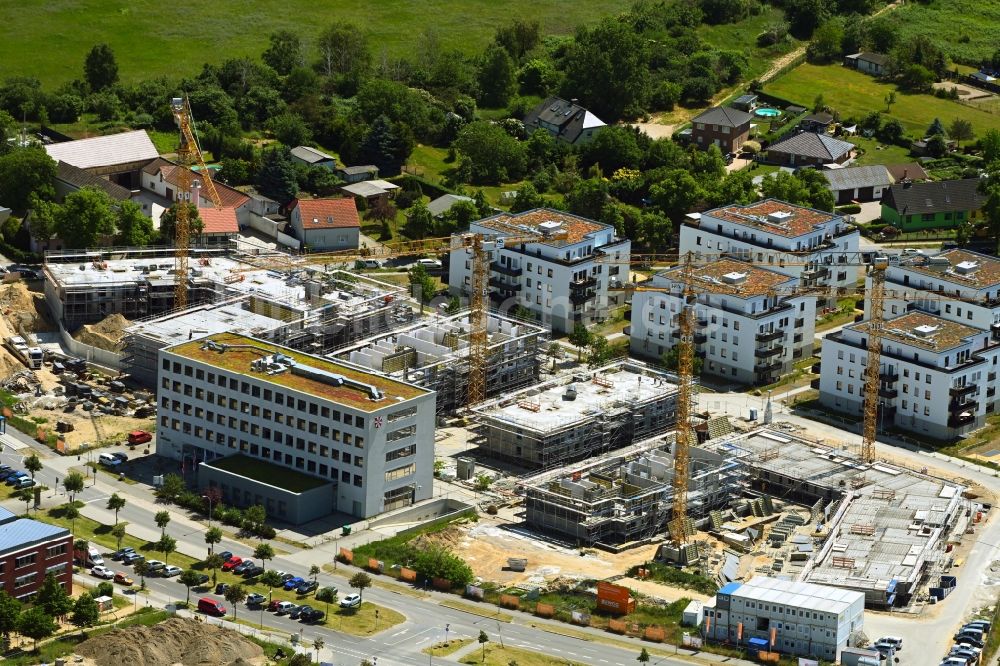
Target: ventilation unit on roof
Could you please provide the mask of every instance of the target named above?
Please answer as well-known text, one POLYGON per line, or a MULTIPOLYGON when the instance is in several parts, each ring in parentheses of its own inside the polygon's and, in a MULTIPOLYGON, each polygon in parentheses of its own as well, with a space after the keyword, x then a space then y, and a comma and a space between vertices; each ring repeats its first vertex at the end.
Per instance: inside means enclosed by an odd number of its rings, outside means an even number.
POLYGON ((774 211, 776 212, 769 213, 767 217, 768 221, 777 224, 783 224, 787 222, 793 216, 792 212, 788 211, 774 211))
POLYGON ((928 325, 920 325, 914 328, 914 332, 917 336, 925 338, 930 336, 938 331, 938 326, 928 325))
POLYGON ((979 263, 976 261, 964 261, 955 265, 954 269, 956 273, 964 275, 973 273, 979 269, 979 263))
POLYGON ((543 221, 538 226, 538 230, 545 235, 549 235, 557 231, 562 228, 562 223, 557 221, 543 221))
POLYGON ((721 277, 723 282, 729 284, 739 284, 744 283, 749 273, 733 271, 725 274, 721 277))

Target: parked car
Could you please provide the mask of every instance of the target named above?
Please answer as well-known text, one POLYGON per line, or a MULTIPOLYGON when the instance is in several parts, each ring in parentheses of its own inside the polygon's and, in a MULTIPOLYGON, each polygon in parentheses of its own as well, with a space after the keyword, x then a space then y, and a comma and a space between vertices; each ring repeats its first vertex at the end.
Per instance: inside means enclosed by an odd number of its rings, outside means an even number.
POLYGON ((352 593, 347 595, 341 600, 340 605, 341 608, 351 608, 360 607, 362 600, 360 594, 352 593))
POLYGON ((326 614, 322 611, 317 609, 312 609, 310 613, 307 614, 303 613, 300 616, 301 621, 307 623, 314 623, 322 621, 326 614))
POLYGON ((284 615, 289 613, 296 609, 297 605, 291 602, 286 601, 282 601, 277 605, 276 610, 277 615, 284 615))
POLYGON ((264 603, 266 598, 263 594, 253 593, 247 596, 246 605, 252 607, 258 606, 264 603))
POLYGON ((232 571, 238 566, 243 563, 243 558, 234 555, 224 562, 222 569, 224 571, 232 571))
POLYGON ((147 575, 153 577, 157 576, 167 565, 161 561, 155 560, 149 560, 147 563, 147 575))
POLYGON ((294 577, 294 575, 283 571, 279 571, 278 574, 281 579, 283 583, 294 577))
POLYGON ((182 573, 182 569, 174 565, 167 565, 162 571, 161 577, 168 578, 180 575, 182 573))
POLYGON ((892 645, 896 651, 902 650, 903 644, 903 640, 901 637, 891 636, 886 636, 879 638, 877 642, 887 643, 892 645))
POLYGON ((123 561, 125 556, 131 553, 135 553, 134 548, 130 547, 126 547, 112 553, 110 557, 113 561, 123 561))
POLYGON ((102 465, 109 468, 114 468, 120 466, 123 462, 115 456, 111 454, 107 453, 101 453, 98 458, 98 462, 102 465))
POLYGON ((152 437, 151 433, 141 430, 128 432, 127 441, 128 445, 136 445, 146 443, 151 441, 152 437))
POLYGON ((134 580, 126 574, 121 572, 117 572, 119 573, 115 573, 113 581, 116 583, 121 584, 126 586, 130 586, 134 584, 134 580))
POLYGON ((221 617, 225 615, 227 611, 224 605, 220 602, 208 597, 205 597, 198 600, 198 612, 221 617))
POLYGON ((206 574, 199 573, 197 579, 196 587, 203 586, 210 581, 210 577, 206 574))
POLYGON ((256 576, 259 576, 265 572, 264 568, 252 562, 251 565, 241 572, 244 578, 252 578, 256 576))
POLYGON ((300 595, 306 595, 310 593, 315 591, 318 587, 318 583, 315 581, 306 581, 297 588, 296 589, 296 593, 300 595))
MULTIPOLYGON (((239 575, 244 573, 250 567, 254 566, 253 562, 249 560, 243 560, 234 566, 230 567, 231 571, 235 574, 239 575)), ((223 568, 225 571, 225 566, 223 568)))
POLYGON ((124 554, 122 558, 122 562, 127 565, 133 565, 141 561, 145 561, 145 557, 139 553, 133 552, 124 554))
POLYGON ((984 647, 984 642, 979 638, 969 634, 959 633, 954 636, 954 641, 962 643, 966 643, 980 649, 984 647))
POLYGON ((989 632, 991 628, 991 622, 984 620, 974 620, 967 623, 963 626, 969 627, 973 627, 981 629, 985 632, 989 632))
POLYGON ((28 472, 23 471, 19 470, 12 473, 6 480, 6 484, 12 486, 16 485, 20 480, 22 478, 29 478, 28 472))
POLYGON ((300 577, 292 577, 286 581, 283 587, 285 591, 290 591, 298 588, 301 584, 305 582, 304 578, 300 577))
POLYGON ((115 578, 115 573, 109 569, 103 566, 95 566, 90 571, 91 575, 104 579, 108 579, 109 580, 115 578))
POLYGON ((6 480, 11 476, 15 474, 16 470, 11 469, 9 468, 0 471, 0 480, 6 480))
POLYGON ((266 610, 270 612, 275 612, 278 608, 282 601, 278 599, 274 599, 267 604, 266 610))
POLYGON ((215 588, 214 593, 217 595, 224 595, 228 589, 229 585, 225 583, 218 583, 215 588))
POLYGON ((224 563, 233 557, 233 553, 229 551, 222 551, 218 553, 217 553, 221 558, 224 563))
POLYGON ((128 458, 127 454, 120 452, 115 452, 110 454, 117 459, 122 463, 127 462, 128 458))
POLYGON ((303 613, 311 614, 312 610, 313 610, 311 606, 305 605, 301 605, 295 609, 290 612, 289 617, 292 619, 299 619, 303 613))
POLYGON ((14 488, 19 490, 32 487, 36 485, 36 481, 29 477, 20 477, 18 482, 14 484, 14 488))
POLYGON ((423 267, 428 270, 441 270, 443 266, 441 261, 437 259, 424 258, 417 260, 416 264, 423 267))

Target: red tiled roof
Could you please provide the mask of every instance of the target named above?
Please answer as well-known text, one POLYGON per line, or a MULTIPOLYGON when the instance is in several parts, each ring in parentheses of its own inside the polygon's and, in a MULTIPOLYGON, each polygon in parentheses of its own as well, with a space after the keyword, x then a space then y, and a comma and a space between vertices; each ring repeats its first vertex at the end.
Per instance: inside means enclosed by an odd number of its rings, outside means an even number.
POLYGON ((199 208, 199 215, 203 223, 203 233, 208 234, 234 234, 238 233, 238 224, 235 209, 231 207, 215 208, 199 208))
POLYGON ((333 199, 297 199, 292 202, 291 209, 299 207, 301 215, 303 229, 342 228, 360 228, 360 221, 354 197, 333 199))
POLYGON ((608 225, 568 213, 548 208, 540 208, 518 213, 503 213, 479 220, 476 224, 507 234, 523 235, 527 233, 537 233, 541 237, 542 232, 539 225, 546 222, 560 222, 559 231, 565 233, 566 237, 559 240, 545 240, 539 239, 539 243, 557 247, 580 242, 589 235, 607 229, 608 225))
MULTIPOLYGON (((157 175, 162 172, 164 180, 179 188, 178 174, 180 166, 162 158, 157 158, 143 168, 143 172, 153 175, 157 175)), ((213 179, 212 181, 219 196, 222 207, 238 208, 250 201, 250 197, 235 189, 213 179)), ((197 172, 191 171, 193 179, 203 180, 203 176, 197 172)), ((210 197, 203 187, 202 198, 209 201, 210 197)))
POLYGON ((767 199, 750 205, 732 205, 707 211, 701 217, 712 217, 728 221, 739 225, 761 229, 779 235, 791 237, 803 235, 814 231, 814 226, 839 217, 833 214, 796 205, 775 199, 767 199), (774 223, 768 221, 768 216, 775 213, 791 213, 791 216, 780 222, 774 223))

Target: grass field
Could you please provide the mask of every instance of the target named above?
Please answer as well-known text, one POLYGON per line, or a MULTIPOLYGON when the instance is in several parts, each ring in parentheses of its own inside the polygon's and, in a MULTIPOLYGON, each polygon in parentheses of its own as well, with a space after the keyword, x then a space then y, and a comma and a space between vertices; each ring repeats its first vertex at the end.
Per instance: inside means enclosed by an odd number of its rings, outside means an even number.
POLYGON ((920 35, 928 36, 954 61, 969 64, 977 64, 982 60, 990 57, 1000 42, 1000 3, 971 0, 933 0, 929 2, 906 3, 893 14, 893 22, 898 26, 903 40, 920 35))
MULTIPOLYGON (((873 110, 885 112, 885 95, 896 87, 880 82, 874 78, 839 65, 822 66, 803 64, 766 86, 765 92, 810 107, 817 94, 822 93, 827 104, 837 110, 843 119, 852 118, 860 119, 873 110)), ((952 101, 923 94, 914 95, 897 92, 897 102, 891 106, 890 116, 898 119, 904 126, 908 134, 922 134, 935 118, 940 118, 946 126, 956 118, 964 118, 971 122, 977 135, 991 128, 1000 129, 1000 116, 987 113, 979 109, 952 101)))
POLYGON ((106 42, 116 51, 122 80, 135 81, 157 75, 195 76, 205 62, 217 63, 234 56, 258 56, 266 47, 268 34, 277 29, 290 29, 299 34, 306 45, 313 45, 320 30, 334 23, 353 22, 365 29, 377 61, 382 53, 398 57, 412 54, 418 38, 427 28, 436 31, 443 47, 474 53, 482 50, 498 26, 520 16, 539 20, 544 34, 571 34, 576 26, 625 9, 631 3, 627 0, 579 0, 568 10, 565 3, 554 0, 497 3, 492 0, 465 0, 460 5, 442 0, 386 0, 376 3, 344 3, 327 0, 223 0, 208 3, 183 0, 173 3, 138 0, 126 3, 103 0, 26 0, 0 3, 0 23, 6 24, 3 75, 31 75, 40 78, 48 88, 80 76, 85 55, 95 43, 106 42))
POLYGON ((765 48, 757 47, 756 38, 770 25, 783 23, 784 15, 782 9, 769 5, 764 5, 764 11, 760 14, 736 23, 716 25, 703 25, 698 28, 698 35, 704 41, 715 48, 740 52, 750 59, 750 68, 745 79, 750 80, 758 77, 768 69, 772 60, 791 51, 801 45, 800 41, 790 37, 784 42, 765 48))
POLYGON ((508 666, 515 663, 519 666, 582 666, 581 662, 572 661, 562 658, 549 656, 523 649, 511 647, 504 648, 498 643, 491 643, 485 646, 485 661, 483 657, 483 649, 474 650, 459 660, 459 664, 484 664, 488 666, 508 666))
POLYGON ((865 151, 851 165, 856 166, 862 166, 879 164, 888 165, 912 162, 915 158, 910 155, 909 149, 900 146, 883 144, 875 139, 856 136, 847 140, 865 151))

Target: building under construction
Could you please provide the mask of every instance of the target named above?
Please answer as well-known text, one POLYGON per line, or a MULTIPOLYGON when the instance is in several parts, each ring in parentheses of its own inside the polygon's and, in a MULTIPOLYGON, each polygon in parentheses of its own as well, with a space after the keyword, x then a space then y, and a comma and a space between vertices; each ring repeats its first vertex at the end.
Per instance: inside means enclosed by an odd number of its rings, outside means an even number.
POLYGON ((744 435, 710 441, 704 446, 726 458, 735 458, 745 469, 746 493, 763 493, 810 507, 815 530, 808 545, 809 558, 798 576, 799 580, 864 592, 866 607, 882 609, 907 605, 919 588, 946 569, 948 536, 964 534, 968 521, 963 486, 919 472, 881 462, 866 465, 855 454, 781 431, 764 428, 744 435))
MULTIPOLYGON (((667 440, 657 437, 652 446, 639 444, 631 451, 582 464, 575 469, 544 473, 524 482, 527 526, 546 534, 557 534, 575 543, 614 549, 628 547, 664 535, 670 517, 673 498, 674 460, 667 440)), ((691 447, 688 492, 688 516, 695 520, 706 518, 711 510, 727 507, 741 493, 745 468, 735 459, 698 447, 691 447)))
MULTIPOLYGON (((470 322, 468 311, 451 315, 440 315, 418 321, 338 350, 331 357, 357 366, 367 371, 374 371, 436 391, 438 412, 447 412, 466 406, 468 399, 470 322)), ((486 377, 486 395, 491 396, 539 383, 541 356, 548 342, 548 332, 538 325, 491 311, 487 320, 488 342, 486 377)))
POLYGON ((485 456, 511 462, 525 469, 548 469, 624 447, 672 428, 676 421, 677 386, 672 378, 641 363, 624 359, 599 369, 560 378, 484 403, 475 409, 477 420, 477 436, 473 441, 485 456))

